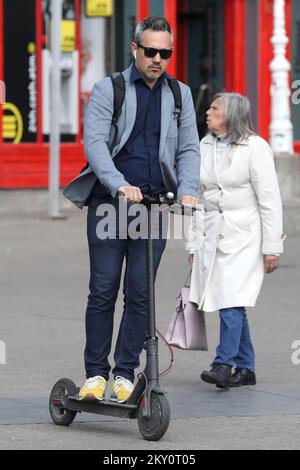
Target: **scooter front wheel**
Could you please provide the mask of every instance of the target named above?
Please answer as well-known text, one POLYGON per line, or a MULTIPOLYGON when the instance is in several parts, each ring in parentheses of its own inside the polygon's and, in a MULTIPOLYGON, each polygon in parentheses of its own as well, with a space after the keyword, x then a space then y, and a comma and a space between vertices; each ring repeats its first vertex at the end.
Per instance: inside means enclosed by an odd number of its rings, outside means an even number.
POLYGON ((148 418, 143 415, 143 398, 139 404, 138 413, 138 423, 139 429, 144 439, 151 441, 157 441, 161 439, 166 432, 169 426, 170 420, 170 409, 168 401, 165 395, 152 392, 151 395, 151 416, 148 418))
POLYGON ((77 394, 77 390, 76 386, 72 380, 63 378, 59 380, 53 387, 50 395, 49 402, 49 409, 52 420, 57 425, 65 426, 69 426, 73 421, 76 416, 77 412, 65 409, 63 405, 65 399, 70 396, 74 396, 77 394))

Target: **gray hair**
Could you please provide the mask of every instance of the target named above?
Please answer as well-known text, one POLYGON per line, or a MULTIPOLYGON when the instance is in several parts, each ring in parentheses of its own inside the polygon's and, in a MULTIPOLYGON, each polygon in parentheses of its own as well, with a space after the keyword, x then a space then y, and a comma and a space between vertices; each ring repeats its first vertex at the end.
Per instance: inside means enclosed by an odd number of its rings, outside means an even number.
POLYGON ((171 37, 171 42, 173 45, 173 35, 171 27, 168 21, 163 17, 154 16, 150 16, 142 20, 137 26, 135 30, 134 40, 137 44, 141 44, 142 40, 142 36, 144 31, 149 29, 153 31, 165 31, 170 33, 171 37))
POLYGON ((222 92, 217 94, 213 97, 212 102, 219 98, 223 101, 225 113, 225 126, 227 131, 227 135, 229 139, 229 144, 237 144, 251 135, 256 135, 251 118, 251 106, 248 98, 237 93, 225 93, 222 92))

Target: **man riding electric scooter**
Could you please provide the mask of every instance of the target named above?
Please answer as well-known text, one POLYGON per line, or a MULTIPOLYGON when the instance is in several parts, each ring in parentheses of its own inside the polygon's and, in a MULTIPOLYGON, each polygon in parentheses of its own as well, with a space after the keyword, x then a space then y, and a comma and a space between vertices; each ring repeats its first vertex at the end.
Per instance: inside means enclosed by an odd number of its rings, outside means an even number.
MULTIPOLYGON (((79 207, 88 206, 88 236, 91 270, 88 302, 86 314, 86 340, 85 357, 86 381, 80 390, 79 397, 83 401, 104 399, 110 368, 108 357, 111 347, 115 304, 120 284, 123 261, 126 260, 124 283, 124 309, 114 356, 115 366, 112 372, 114 377, 111 399, 119 403, 127 402, 133 390, 134 370, 139 366, 139 357, 143 347, 148 326, 147 254, 147 240, 142 238, 132 239, 127 232, 125 238, 117 223, 114 237, 103 239, 98 237, 97 226, 101 220, 99 208, 105 204, 110 204, 119 218, 119 204, 116 197, 120 191, 128 205, 126 233, 133 217, 129 215, 131 204, 143 202, 143 195, 155 198, 172 190, 181 204, 196 206, 199 195, 199 174, 200 160, 198 136, 193 102, 189 87, 168 76, 166 70, 173 51, 173 38, 170 26, 165 18, 150 17, 139 22, 130 48, 135 59, 131 66, 123 72, 100 80, 94 86, 85 118, 84 133, 84 144, 88 164, 79 176, 68 185, 63 193, 79 207)), ((166 242, 159 220, 159 237, 153 240, 153 276, 155 277, 166 242)))

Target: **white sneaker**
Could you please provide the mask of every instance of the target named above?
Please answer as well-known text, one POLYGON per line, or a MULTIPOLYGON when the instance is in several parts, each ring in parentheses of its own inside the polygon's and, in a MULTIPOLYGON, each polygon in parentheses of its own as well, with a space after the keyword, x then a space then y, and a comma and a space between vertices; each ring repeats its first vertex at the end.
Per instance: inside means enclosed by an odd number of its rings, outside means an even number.
POLYGON ((113 401, 117 401, 118 403, 122 403, 127 401, 131 394, 134 388, 134 387, 133 383, 129 380, 123 377, 119 376, 117 376, 114 381, 112 387, 112 394, 110 398, 113 401))

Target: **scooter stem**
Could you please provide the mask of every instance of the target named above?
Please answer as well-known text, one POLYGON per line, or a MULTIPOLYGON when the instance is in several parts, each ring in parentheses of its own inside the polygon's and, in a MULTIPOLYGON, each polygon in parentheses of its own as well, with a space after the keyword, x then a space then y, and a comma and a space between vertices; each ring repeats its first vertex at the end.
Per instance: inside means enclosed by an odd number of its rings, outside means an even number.
POLYGON ((154 338, 156 334, 156 325, 155 314, 156 316, 155 307, 155 299, 154 278, 153 255, 152 225, 151 220, 151 205, 147 206, 148 214, 148 228, 147 251, 147 271, 148 283, 147 281, 148 287, 148 304, 149 324, 148 335, 150 338, 154 338))

